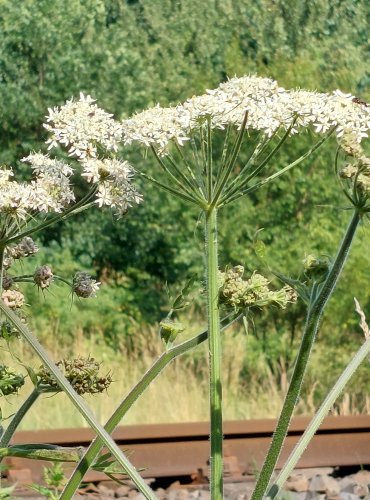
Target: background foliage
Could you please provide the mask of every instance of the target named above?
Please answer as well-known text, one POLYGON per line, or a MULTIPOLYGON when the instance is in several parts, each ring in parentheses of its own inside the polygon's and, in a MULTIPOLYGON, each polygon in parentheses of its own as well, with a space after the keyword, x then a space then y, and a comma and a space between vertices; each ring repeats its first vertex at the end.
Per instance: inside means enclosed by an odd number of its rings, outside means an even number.
MULTIPOLYGON (((31 150, 41 148, 46 135, 41 123, 48 107, 59 105, 81 91, 91 94, 103 108, 122 118, 158 102, 164 105, 177 102, 214 86, 229 76, 254 73, 275 78, 285 87, 299 86, 324 91, 339 88, 369 100, 370 71, 366 63, 370 50, 368 35, 370 8, 366 0, 207 0, 203 2, 163 0, 66 0, 60 3, 49 0, 0 1, 0 161, 22 170, 19 160, 31 150)), ((95 303, 77 303, 70 309, 70 296, 58 288, 44 299, 31 289, 29 295, 35 317, 32 321, 42 336, 55 335, 65 343, 79 331, 86 336, 101 335, 115 348, 132 351, 143 344, 137 340, 144 325, 153 324, 163 316, 167 304, 166 285, 172 288, 194 274, 202 281, 201 268, 202 237, 197 213, 146 184, 141 186, 146 201, 117 223, 108 212, 90 211, 41 236, 46 249, 38 259, 53 265, 57 272, 70 274, 81 268, 92 271, 105 286, 95 303)), ((222 213, 220 221, 223 266, 242 262, 250 272, 261 266, 251 248, 257 230, 267 246, 270 267, 292 277, 300 274, 302 258, 310 252, 332 256, 348 218, 346 204, 333 173, 334 141, 306 164, 248 200, 244 199, 222 213)), ((319 339, 316 368, 321 366, 317 396, 341 368, 347 355, 362 339, 353 312, 353 295, 357 296, 365 310, 370 304, 366 275, 369 269, 368 228, 365 222, 338 289, 329 307, 319 339)), ((244 384, 262 360, 261 378, 267 369, 280 384, 291 366, 304 317, 303 308, 298 305, 283 316, 275 311, 254 318, 255 325, 240 377, 244 384)), ((278 168, 307 148, 313 139, 308 134, 288 145, 274 169, 278 168)), ((138 170, 155 168, 151 160, 132 151, 127 154, 138 170)), ((202 320, 201 302, 197 301, 187 322, 202 320)), ((319 377, 313 373, 311 382, 319 377)))

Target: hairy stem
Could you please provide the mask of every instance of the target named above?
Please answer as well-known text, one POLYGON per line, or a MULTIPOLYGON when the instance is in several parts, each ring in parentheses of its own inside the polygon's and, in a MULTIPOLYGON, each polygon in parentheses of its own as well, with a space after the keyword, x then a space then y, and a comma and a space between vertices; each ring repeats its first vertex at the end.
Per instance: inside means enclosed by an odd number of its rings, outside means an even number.
POLYGON ((210 459, 211 471, 211 494, 212 500, 221 500, 223 497, 223 448, 222 403, 221 360, 221 341, 218 296, 218 252, 217 229, 217 210, 213 207, 206 215, 206 273, 207 295, 208 321, 209 345, 210 400, 210 433, 211 455, 210 459))
POLYGON ((8 446, 13 435, 23 419, 32 406, 37 400, 40 394, 38 390, 35 388, 21 406, 15 414, 7 428, 1 437, 0 442, 0 448, 4 448, 8 446))
MULTIPOLYGON (((123 400, 106 423, 105 428, 107 432, 112 433, 132 406, 148 387, 172 360, 207 340, 208 336, 208 330, 184 342, 171 348, 161 355, 146 372, 142 378, 132 389, 129 393, 123 400)), ((67 483, 59 500, 68 500, 72 498, 81 481, 103 447, 103 442, 98 435, 91 444, 67 483)), ((239 315, 235 315, 225 318, 222 322, 222 329, 227 328, 241 316, 239 315)))
POLYGON ((104 443, 120 464, 141 493, 149 500, 156 500, 154 493, 145 482, 123 453, 104 428, 100 425, 83 399, 75 392, 66 378, 51 359, 48 354, 31 332, 2 300, 0 300, 0 309, 11 322, 18 330, 22 336, 37 354, 53 376, 62 390, 63 390, 71 401, 93 430, 100 436, 104 443))
POLYGON ((347 257, 357 228, 360 220, 360 214, 358 210, 355 210, 330 271, 319 293, 314 302, 308 311, 305 328, 288 391, 286 395, 284 403, 270 447, 260 474, 251 500, 262 500, 266 492, 268 485, 277 463, 289 426, 292 415, 299 395, 312 347, 323 311, 335 287, 342 270, 347 257))

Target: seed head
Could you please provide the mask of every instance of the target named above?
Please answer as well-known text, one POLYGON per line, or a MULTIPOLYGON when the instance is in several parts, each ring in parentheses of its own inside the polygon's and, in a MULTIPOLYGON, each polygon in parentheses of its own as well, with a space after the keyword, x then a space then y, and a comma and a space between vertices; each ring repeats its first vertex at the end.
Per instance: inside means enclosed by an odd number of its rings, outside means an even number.
MULTIPOLYGON (((94 358, 84 358, 80 357, 70 361, 65 359, 58 362, 57 365, 78 394, 82 395, 88 393, 90 394, 101 393, 107 390, 112 381, 111 375, 109 373, 104 376, 99 375, 100 365, 94 358)), ((38 388, 43 392, 60 392, 59 385, 50 373, 45 367, 41 367, 36 374, 38 381, 38 388)))
POLYGON ((269 285, 270 283, 267 278, 255 272, 248 280, 243 279, 244 270, 243 266, 236 266, 221 274, 220 279, 221 285, 219 291, 219 299, 221 303, 234 308, 236 310, 254 307, 260 308, 266 306, 273 305, 278 306, 284 309, 288 303, 295 302, 297 297, 293 290, 289 287, 285 286, 279 290, 270 290, 269 285))

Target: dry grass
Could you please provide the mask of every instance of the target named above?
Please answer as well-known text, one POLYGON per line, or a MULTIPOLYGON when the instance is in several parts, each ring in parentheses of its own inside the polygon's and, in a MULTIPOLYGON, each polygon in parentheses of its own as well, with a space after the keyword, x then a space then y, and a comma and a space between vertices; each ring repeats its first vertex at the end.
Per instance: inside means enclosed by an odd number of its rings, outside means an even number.
MULTIPOLYGON (((176 360, 156 379, 128 413, 124 421, 127 424, 196 421, 208 420, 208 386, 207 357, 204 345, 176 360)), ((102 369, 113 373, 114 382, 107 393, 86 398, 101 422, 105 422, 116 406, 162 351, 162 346, 154 329, 149 329, 141 338, 141 349, 134 353, 116 353, 96 338, 86 339, 81 335, 76 336, 73 346, 61 346, 53 342, 48 343, 48 350, 55 360, 71 355, 92 356, 102 362, 102 369)), ((278 413, 282 400, 282 393, 271 380, 267 380, 264 387, 258 386, 251 380, 247 383, 241 380, 240 374, 243 365, 245 348, 245 338, 241 334, 233 335, 224 335, 224 358, 225 388, 224 395, 225 419, 234 419, 273 417, 278 413)), ((22 429, 34 429, 85 426, 84 421, 63 393, 53 396, 42 396, 29 413, 22 424, 22 429)), ((1 400, 3 415, 14 413, 20 403, 31 390, 31 384, 28 380, 20 395, 1 400)), ((24 363, 37 368, 40 363, 23 344, 19 342, 17 354, 24 363)), ((1 361, 16 368, 17 363, 8 352, 2 350, 1 361)))
MULTIPOLYGON (((123 423, 132 424, 196 421, 208 421, 208 375, 206 345, 203 345, 175 360, 152 384, 126 415, 123 423)), ((287 374, 280 370, 278 382, 263 359, 258 360, 254 373, 247 378, 242 373, 248 341, 241 331, 227 331, 223 337, 224 409, 224 419, 273 418, 279 414, 287 386, 287 374)), ((164 349, 154 327, 138 335, 135 352, 118 353, 105 345, 103 340, 95 336, 87 340, 81 333, 76 335, 73 345, 64 346, 50 339, 46 346, 53 359, 58 360, 63 357, 91 356, 102 362, 102 371, 112 371, 114 382, 106 393, 85 398, 101 422, 105 422, 118 404, 164 349)), ((23 421, 22 429, 30 429, 73 427, 85 426, 85 422, 63 393, 53 396, 42 396, 23 421)), ((334 413, 347 414, 370 412, 370 397, 360 404, 353 395, 346 393, 336 405, 334 413)), ((14 413, 22 401, 32 389, 28 379, 19 396, 0 399, 1 409, 4 416, 14 413)), ((314 400, 315 382, 300 401, 297 410, 297 414, 312 414, 315 409, 314 400)), ((41 364, 38 360, 26 347, 22 342, 18 342, 16 355, 25 363, 35 368, 41 364)), ((0 351, 1 362, 16 368, 18 362, 6 351, 0 351)), ((18 369, 22 372, 22 367, 18 365, 18 369)))

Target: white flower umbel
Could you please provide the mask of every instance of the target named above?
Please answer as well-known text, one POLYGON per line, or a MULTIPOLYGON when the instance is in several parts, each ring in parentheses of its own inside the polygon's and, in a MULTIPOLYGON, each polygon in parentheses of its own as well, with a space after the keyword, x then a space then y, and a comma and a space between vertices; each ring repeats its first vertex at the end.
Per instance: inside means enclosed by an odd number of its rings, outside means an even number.
POLYGON ((112 151, 117 151, 117 147, 122 135, 121 125, 112 118, 112 115, 106 112, 97 106, 94 99, 81 93, 78 102, 72 99, 63 106, 59 107, 49 108, 49 113, 44 127, 51 133, 51 137, 46 141, 50 149, 59 143, 69 148, 69 155, 84 158, 87 156, 96 156, 98 144, 102 146, 106 149, 112 151))
POLYGON ((367 136, 370 125, 370 108, 357 102, 351 95, 336 91, 332 93, 320 93, 301 90, 286 90, 279 86, 275 80, 253 76, 246 76, 239 78, 233 78, 202 95, 193 97, 175 107, 163 108, 158 105, 135 115, 122 123, 124 142, 130 144, 136 141, 148 146, 154 146, 162 152, 171 140, 181 146, 189 139, 195 129, 199 129, 206 117, 210 118, 212 128, 224 128, 230 124, 240 128, 247 112, 246 129, 261 131, 269 137, 279 128, 289 129, 294 118, 296 123, 289 133, 296 133, 299 128, 312 126, 316 133, 326 133, 331 127, 336 126, 338 136, 350 132, 356 135, 358 141, 367 136))
POLYGON ((120 216, 126 213, 127 209, 134 204, 138 204, 142 201, 142 197, 131 183, 131 181, 134 176, 134 171, 130 164, 126 161, 121 161, 115 158, 100 160, 96 158, 88 158, 81 162, 84 170, 82 174, 88 181, 98 183, 98 189, 96 203, 101 207, 105 205, 116 209, 116 214, 120 216))

